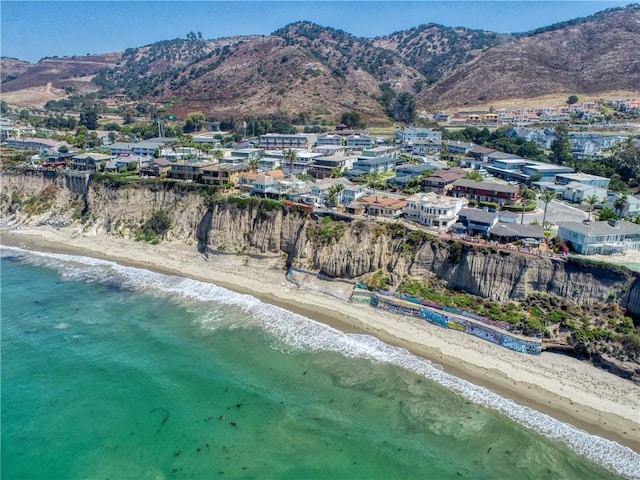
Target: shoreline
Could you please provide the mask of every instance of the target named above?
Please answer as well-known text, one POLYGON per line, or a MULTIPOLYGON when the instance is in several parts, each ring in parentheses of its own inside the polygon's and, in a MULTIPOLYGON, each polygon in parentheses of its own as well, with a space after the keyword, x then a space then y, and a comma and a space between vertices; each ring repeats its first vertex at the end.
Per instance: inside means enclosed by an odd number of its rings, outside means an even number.
POLYGON ((254 296, 264 303, 272 304, 345 332, 371 335, 388 344, 403 348, 442 367, 443 371, 492 391, 520 405, 528 407, 589 433, 618 443, 640 454, 640 388, 632 382, 613 375, 592 365, 561 354, 545 352, 539 356, 523 355, 465 334, 441 328, 418 319, 394 315, 363 305, 350 304, 345 301, 352 287, 347 283, 320 281, 313 277, 305 278, 303 287, 299 288, 286 281, 280 257, 254 257, 229 254, 211 254, 207 260, 197 251, 196 246, 177 242, 153 245, 100 235, 81 234, 72 227, 56 230, 50 227, 0 230, 0 244, 30 250, 92 257, 167 274, 187 277, 206 282, 240 293, 254 296))

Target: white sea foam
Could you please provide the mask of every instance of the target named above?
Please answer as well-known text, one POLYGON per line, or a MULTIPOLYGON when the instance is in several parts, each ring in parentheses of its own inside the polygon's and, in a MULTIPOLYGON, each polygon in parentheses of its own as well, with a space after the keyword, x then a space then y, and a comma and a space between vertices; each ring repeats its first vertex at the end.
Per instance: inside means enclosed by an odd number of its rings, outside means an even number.
POLYGON ((617 443, 587 433, 530 408, 519 405, 486 389, 446 373, 404 349, 386 344, 372 336, 343 333, 333 328, 275 306, 266 304, 251 296, 236 293, 214 285, 186 278, 160 274, 146 270, 122 266, 112 262, 84 257, 26 251, 18 248, 3 247, 2 256, 16 256, 30 263, 56 269, 62 276, 70 279, 107 284, 159 296, 170 296, 179 301, 188 300, 190 307, 201 311, 200 319, 204 328, 260 327, 274 338, 274 347, 284 352, 301 351, 335 351, 351 358, 364 358, 372 361, 397 365, 434 381, 476 404, 495 410, 516 422, 546 437, 563 442, 572 450, 615 473, 630 479, 640 479, 640 455, 617 443), (207 309, 206 302, 213 302, 238 308, 246 314, 232 320, 207 309))

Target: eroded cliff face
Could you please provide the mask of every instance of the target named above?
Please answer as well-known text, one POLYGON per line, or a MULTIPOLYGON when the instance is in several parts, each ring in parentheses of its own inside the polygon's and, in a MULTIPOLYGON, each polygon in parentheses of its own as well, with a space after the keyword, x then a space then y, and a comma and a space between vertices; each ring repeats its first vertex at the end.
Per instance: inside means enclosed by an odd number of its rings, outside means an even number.
POLYGON ((203 252, 223 251, 228 253, 279 256, 285 266, 293 266, 332 277, 354 279, 379 271, 388 277, 391 285, 398 285, 405 275, 422 280, 435 276, 455 288, 500 302, 524 300, 530 293, 541 292, 568 298, 577 303, 606 302, 614 295, 619 303, 634 315, 640 315, 640 288, 636 274, 489 248, 464 245, 455 240, 437 239, 422 232, 410 233, 402 226, 361 221, 325 223, 307 212, 250 201, 230 203, 223 201, 215 202, 200 193, 160 184, 142 187, 117 187, 107 184, 91 183, 86 198, 70 193, 61 178, 3 174, 0 210, 5 225, 51 223, 51 219, 64 218, 61 227, 73 226, 87 232, 131 238, 135 238, 143 222, 159 209, 167 212, 171 225, 164 236, 165 240, 186 242, 203 252))

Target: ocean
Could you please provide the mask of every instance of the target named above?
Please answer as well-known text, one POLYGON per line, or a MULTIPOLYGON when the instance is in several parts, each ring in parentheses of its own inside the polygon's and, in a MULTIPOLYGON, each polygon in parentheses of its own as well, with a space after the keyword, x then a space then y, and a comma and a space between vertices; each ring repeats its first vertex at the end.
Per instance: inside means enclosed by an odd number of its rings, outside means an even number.
POLYGON ((443 372, 437 366, 369 336, 344 333, 301 316, 214 285, 84 257, 34 252, 3 246, 1 258, 1 339, 2 477, 8 479, 175 479, 185 478, 362 479, 583 479, 640 478, 639 456, 626 447, 592 436, 443 372))

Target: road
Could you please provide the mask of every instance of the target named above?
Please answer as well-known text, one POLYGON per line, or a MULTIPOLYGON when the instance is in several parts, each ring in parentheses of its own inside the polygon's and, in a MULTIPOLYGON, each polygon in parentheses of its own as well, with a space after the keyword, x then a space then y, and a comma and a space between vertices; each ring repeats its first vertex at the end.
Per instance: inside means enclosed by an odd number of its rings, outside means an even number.
MULTIPOLYGON (((574 206, 571 206, 553 199, 548 205, 547 210, 546 221, 555 224, 562 222, 575 221, 580 222, 588 218, 588 213, 574 206)), ((524 224, 529 224, 535 221, 542 224, 544 215, 545 203, 539 198, 537 199, 538 207, 533 213, 524 214, 524 224)))

